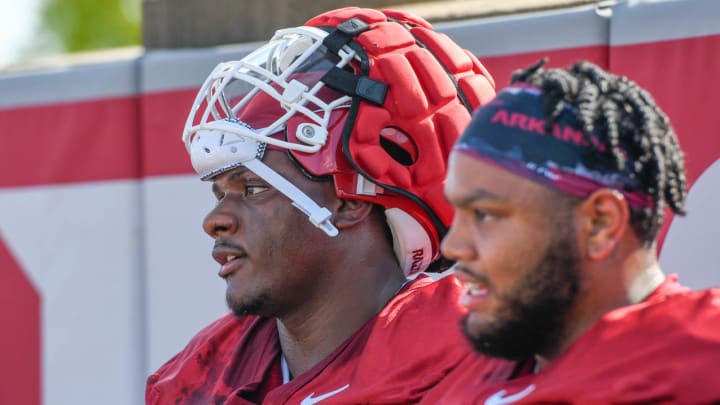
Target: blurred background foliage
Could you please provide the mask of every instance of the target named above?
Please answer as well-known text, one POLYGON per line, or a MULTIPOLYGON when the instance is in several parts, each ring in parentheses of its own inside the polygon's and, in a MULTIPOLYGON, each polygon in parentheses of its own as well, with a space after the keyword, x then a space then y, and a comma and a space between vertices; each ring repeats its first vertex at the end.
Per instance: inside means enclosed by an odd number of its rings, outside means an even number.
POLYGON ((45 0, 41 28, 54 36, 62 52, 72 52, 135 45, 141 45, 141 0, 45 0))

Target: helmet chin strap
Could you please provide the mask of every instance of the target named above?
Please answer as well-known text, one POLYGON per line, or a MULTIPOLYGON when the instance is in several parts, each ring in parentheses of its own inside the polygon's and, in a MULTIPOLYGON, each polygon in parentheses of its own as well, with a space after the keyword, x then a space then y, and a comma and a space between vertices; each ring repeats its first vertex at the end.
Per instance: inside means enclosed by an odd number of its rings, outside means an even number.
POLYGON ((207 180, 223 172, 242 165, 247 168, 290 199, 293 205, 306 215, 312 224, 324 231, 327 235, 333 237, 337 235, 338 231, 331 221, 331 212, 326 208, 320 206, 297 187, 261 161, 265 150, 265 144, 243 134, 254 130, 236 121, 217 121, 200 130, 187 140, 187 144, 193 167, 203 180, 207 180))

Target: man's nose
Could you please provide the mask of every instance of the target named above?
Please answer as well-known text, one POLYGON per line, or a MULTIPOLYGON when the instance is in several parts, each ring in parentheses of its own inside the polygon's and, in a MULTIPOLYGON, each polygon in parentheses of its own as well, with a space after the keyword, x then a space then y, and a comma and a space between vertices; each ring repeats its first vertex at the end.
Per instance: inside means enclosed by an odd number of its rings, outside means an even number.
POLYGON ((447 258, 454 261, 469 261, 474 259, 476 255, 472 239, 468 233, 468 229, 465 228, 456 215, 456 216, 447 233, 441 242, 441 253, 447 258))
POLYGON ((227 204, 220 202, 215 208, 208 213, 203 222, 203 228, 208 235, 215 239, 216 238, 223 235, 229 235, 235 233, 238 228, 238 220, 236 215, 228 209, 227 204))

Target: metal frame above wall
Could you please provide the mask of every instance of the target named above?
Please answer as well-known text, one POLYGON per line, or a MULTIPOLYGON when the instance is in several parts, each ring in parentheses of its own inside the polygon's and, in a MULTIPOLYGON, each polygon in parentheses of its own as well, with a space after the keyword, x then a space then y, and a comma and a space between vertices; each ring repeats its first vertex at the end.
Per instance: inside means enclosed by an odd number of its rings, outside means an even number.
POLYGON ((148 49, 202 47, 257 41, 268 37, 278 28, 300 25, 311 17, 326 10, 349 6, 376 8, 393 8, 414 13, 432 22, 436 22, 521 13, 571 7, 579 5, 597 3, 596 0, 390 0, 237 0, 143 0, 143 44, 148 49))

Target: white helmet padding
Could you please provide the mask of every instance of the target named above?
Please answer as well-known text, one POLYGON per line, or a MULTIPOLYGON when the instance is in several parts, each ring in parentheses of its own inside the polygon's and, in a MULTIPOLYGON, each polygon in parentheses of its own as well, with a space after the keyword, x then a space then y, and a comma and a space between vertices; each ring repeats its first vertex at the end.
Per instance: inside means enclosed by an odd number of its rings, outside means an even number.
POLYGON ((431 241, 424 229, 415 219, 406 212, 398 208, 390 208, 385 211, 387 222, 391 230, 393 237, 393 246, 395 254, 399 261, 401 267, 407 276, 413 275, 423 271, 430 265, 432 258, 431 241))

